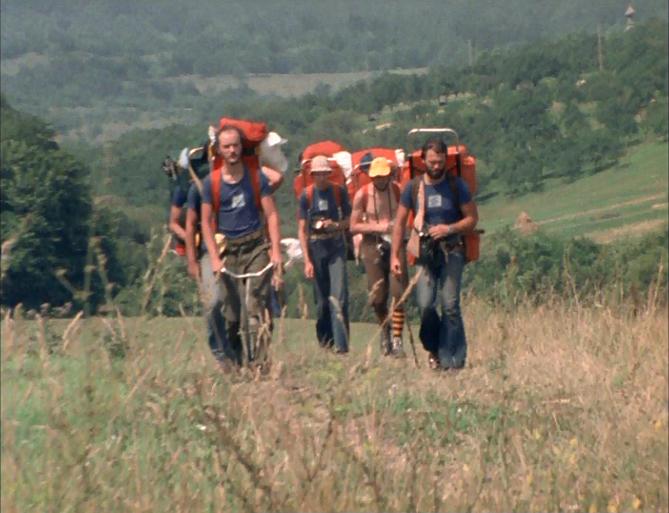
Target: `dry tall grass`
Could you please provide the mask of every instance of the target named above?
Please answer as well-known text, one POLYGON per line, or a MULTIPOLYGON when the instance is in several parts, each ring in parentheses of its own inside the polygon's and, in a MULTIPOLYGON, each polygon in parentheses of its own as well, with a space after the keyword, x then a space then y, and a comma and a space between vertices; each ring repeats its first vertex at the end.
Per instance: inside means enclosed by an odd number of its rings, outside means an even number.
POLYGON ((277 326, 271 375, 260 379, 247 375, 223 376, 207 350, 201 319, 98 319, 69 321, 5 319, 2 326, 2 512, 123 511, 514 511, 668 511, 668 360, 667 311, 651 302, 636 312, 605 306, 582 307, 561 299, 540 308, 528 305, 504 312, 471 298, 464 307, 470 345, 468 367, 459 373, 436 373, 427 368, 424 351, 419 348, 420 368, 411 359, 397 360, 379 357, 376 343, 370 366, 364 364, 368 338, 376 329, 370 325, 353 325, 352 353, 342 357, 317 349, 311 321, 286 319, 277 326))

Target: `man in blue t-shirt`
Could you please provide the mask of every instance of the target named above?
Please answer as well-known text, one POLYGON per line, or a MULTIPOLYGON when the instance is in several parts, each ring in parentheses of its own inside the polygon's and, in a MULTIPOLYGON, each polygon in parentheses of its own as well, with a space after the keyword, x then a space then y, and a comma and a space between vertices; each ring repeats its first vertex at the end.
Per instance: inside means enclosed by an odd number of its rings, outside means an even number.
POLYGON ((306 188, 300 196, 298 211, 298 233, 304 257, 304 269, 305 277, 314 281, 314 292, 317 309, 316 331, 319 344, 325 348, 333 348, 336 353, 343 354, 348 352, 349 327, 348 304, 348 292, 346 266, 346 244, 344 232, 348 227, 351 209, 346 188, 330 182, 329 177, 332 171, 326 156, 317 156, 312 159, 310 172, 314 183, 306 188))
POLYGON ((402 192, 393 231, 390 271, 401 276, 400 248, 404 243, 404 232, 410 210, 414 212, 415 218, 413 230, 420 234, 420 252, 411 243, 416 237, 410 240, 407 250, 414 253, 421 273, 416 285, 417 300, 421 316, 420 338, 429 354, 430 367, 459 369, 465 365, 467 345, 460 307, 460 291, 463 268, 465 263, 464 250, 461 234, 473 230, 478 220, 477 208, 464 181, 447 175, 446 168, 447 145, 440 139, 430 139, 423 146, 422 153, 427 169, 425 174, 407 184, 402 192), (437 310, 441 304, 441 315, 437 310))
MULTIPOLYGON (((269 182, 259 167, 253 171, 247 168, 242 159, 242 133, 235 127, 227 124, 219 130, 216 137, 219 168, 215 164, 211 173, 202 183, 201 225, 203 238, 210 259, 212 275, 221 273, 217 283, 218 294, 215 300, 223 309, 228 328, 227 332, 230 342, 231 358, 237 365, 241 365, 243 350, 240 337, 241 317, 241 296, 239 292, 240 285, 235 279, 220 271, 224 268, 238 274, 261 272, 271 260, 275 272, 269 270, 259 277, 247 279, 246 284, 249 289, 249 301, 247 305, 249 348, 257 348, 262 354, 255 355, 250 352, 246 355, 248 360, 264 358, 269 344, 270 320, 269 300, 272 277, 280 278, 281 262, 279 216, 272 196, 269 182), (213 199, 213 175, 220 170, 219 197, 213 199), (226 244, 222 250, 217 243, 215 235, 223 235, 226 244), (252 172, 259 173, 256 177, 251 177, 252 172), (213 205, 219 205, 216 212, 213 205), (258 190, 253 186, 258 183, 258 190)), ((213 322, 214 309, 208 313, 208 322, 213 322)))

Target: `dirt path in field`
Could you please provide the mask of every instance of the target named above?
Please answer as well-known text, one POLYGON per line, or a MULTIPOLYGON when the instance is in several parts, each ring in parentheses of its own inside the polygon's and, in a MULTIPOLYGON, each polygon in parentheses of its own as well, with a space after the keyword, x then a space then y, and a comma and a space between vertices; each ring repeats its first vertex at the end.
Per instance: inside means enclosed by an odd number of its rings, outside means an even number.
POLYGON ((599 232, 592 232, 588 234, 588 237, 598 243, 608 243, 624 236, 635 235, 641 235, 659 228, 667 223, 667 221, 663 219, 658 219, 654 220, 646 221, 631 224, 599 232))
POLYGON ((611 205, 583 211, 576 213, 563 215, 543 220, 537 222, 538 225, 544 225, 550 223, 601 213, 623 207, 644 203, 650 201, 661 199, 666 197, 666 193, 660 193, 641 197, 611 205))

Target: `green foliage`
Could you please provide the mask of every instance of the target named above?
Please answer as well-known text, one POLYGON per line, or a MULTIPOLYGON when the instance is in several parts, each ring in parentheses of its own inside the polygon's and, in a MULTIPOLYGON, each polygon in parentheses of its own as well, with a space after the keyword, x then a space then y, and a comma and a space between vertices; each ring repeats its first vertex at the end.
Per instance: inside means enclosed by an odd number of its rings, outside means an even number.
POLYGON ((2 136, 0 143, 3 260, 2 291, 2 304, 13 304, 20 302, 33 307, 45 302, 59 305, 72 298, 68 287, 82 283, 87 250, 88 223, 91 207, 90 193, 86 183, 87 169, 73 158, 58 148, 53 141, 44 138, 50 135, 49 130, 34 118, 28 116, 24 123, 21 115, 5 104, 2 110, 2 136))
POLYGON ((529 299, 538 303, 557 295, 595 300, 601 295, 618 292, 609 288, 622 286, 622 294, 645 294, 654 286, 666 292, 669 236, 666 229, 629 242, 612 245, 600 245, 588 239, 575 239, 567 240, 539 232, 531 236, 523 236, 508 228, 486 238, 486 243, 494 247, 478 262, 467 268, 465 284, 473 292, 498 304, 514 305, 523 300, 529 299))

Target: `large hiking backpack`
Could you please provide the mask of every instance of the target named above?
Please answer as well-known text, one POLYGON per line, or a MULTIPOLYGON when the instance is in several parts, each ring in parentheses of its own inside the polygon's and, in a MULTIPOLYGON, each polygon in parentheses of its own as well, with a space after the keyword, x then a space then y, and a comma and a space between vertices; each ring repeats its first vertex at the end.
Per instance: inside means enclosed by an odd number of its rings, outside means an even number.
POLYGON ((347 188, 349 193, 349 197, 353 198, 356 192, 365 185, 372 182, 365 171, 361 170, 361 163, 363 158, 368 155, 372 158, 385 157, 397 171, 392 181, 399 181, 399 171, 404 162, 404 154, 403 150, 384 147, 372 147, 359 150, 351 154, 352 166, 352 172, 347 184, 347 188))
MULTIPOLYGON (((460 144, 448 146, 446 162, 446 168, 448 175, 455 177, 461 177, 467 185, 472 196, 476 194, 478 186, 476 174, 476 158, 468 153, 467 146, 460 144)), ((421 150, 416 150, 407 156, 401 171, 400 182, 402 188, 415 178, 426 172, 426 166, 421 154, 421 150)), ((479 259, 480 247, 480 231, 475 231, 462 234, 465 247, 465 262, 471 262, 479 259)), ((409 220, 409 226, 413 226, 414 214, 410 211, 409 220)))
MULTIPOLYGON (((169 179, 170 211, 172 204, 172 200, 178 188, 183 195, 184 201, 182 205, 178 220, 179 225, 183 228, 185 227, 186 212, 187 208, 186 201, 189 187, 194 176, 201 179, 208 174, 209 168, 207 155, 208 151, 208 143, 191 149, 183 148, 177 161, 168 156, 162 161, 162 169, 169 179)), ((171 234, 173 252, 179 256, 185 256, 186 252, 185 247, 185 242, 174 234, 171 234)))
POLYGON ((311 164, 311 160, 315 157, 320 155, 328 157, 332 170, 330 177, 332 183, 344 186, 346 185, 346 177, 344 171, 338 163, 333 158, 335 154, 346 151, 344 147, 338 143, 330 140, 326 140, 311 144, 303 150, 299 170, 293 181, 293 190, 296 200, 299 200, 303 190, 313 183, 310 173, 311 164))
MULTIPOLYGON (((248 170, 254 197, 254 202, 262 220, 261 193, 261 168, 259 156, 259 146, 269 134, 266 123, 232 118, 222 117, 219 122, 219 129, 225 126, 232 126, 240 130, 242 137, 242 161, 248 170)), ((211 167, 212 217, 210 221, 213 231, 217 232, 218 216, 220 205, 223 158, 215 153, 211 167)))

